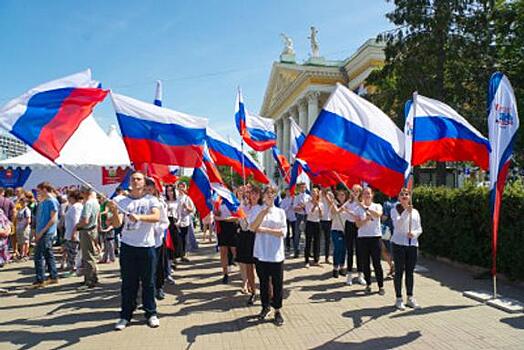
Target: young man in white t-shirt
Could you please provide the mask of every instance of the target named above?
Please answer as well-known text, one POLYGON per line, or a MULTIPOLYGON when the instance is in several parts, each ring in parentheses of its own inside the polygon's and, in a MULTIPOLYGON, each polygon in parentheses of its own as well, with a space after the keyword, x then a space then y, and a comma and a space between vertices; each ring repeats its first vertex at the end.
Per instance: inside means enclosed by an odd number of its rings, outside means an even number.
POLYGON ((159 321, 157 315, 155 297, 155 286, 154 275, 156 258, 155 243, 155 225, 160 219, 160 202, 155 197, 145 193, 145 174, 136 171, 131 174, 130 180, 131 184, 131 191, 127 197, 119 201, 118 205, 113 201, 109 202, 108 206, 113 215, 111 219, 114 227, 123 226, 122 232, 120 258, 121 278, 122 278, 120 319, 115 326, 116 331, 124 329, 130 321, 136 306, 136 301, 139 284, 142 283, 142 302, 149 327, 155 328, 159 326, 159 321))

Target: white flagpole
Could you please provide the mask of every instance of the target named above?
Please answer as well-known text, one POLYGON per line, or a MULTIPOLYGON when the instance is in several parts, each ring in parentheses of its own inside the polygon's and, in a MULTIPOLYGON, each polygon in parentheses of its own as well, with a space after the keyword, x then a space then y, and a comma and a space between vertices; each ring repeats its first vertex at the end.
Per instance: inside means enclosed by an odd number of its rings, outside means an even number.
MULTIPOLYGON (((416 112, 418 92, 416 90, 413 94, 413 115, 411 129, 411 134, 409 135, 410 139, 409 145, 410 149, 409 160, 409 166, 410 168, 408 178, 408 183, 413 178, 412 155, 413 134, 414 132, 414 120, 416 116, 416 112)), ((410 210, 409 215, 409 220, 408 233, 411 234, 412 228, 412 210, 410 210)), ((410 197, 410 206, 413 207, 413 190, 411 190, 410 197)), ((410 237, 408 240, 408 245, 411 246, 412 239, 410 237)))
POLYGON ((246 183, 245 171, 244 156, 244 141, 242 136, 241 140, 241 144, 242 162, 242 172, 243 184, 245 187, 246 183))

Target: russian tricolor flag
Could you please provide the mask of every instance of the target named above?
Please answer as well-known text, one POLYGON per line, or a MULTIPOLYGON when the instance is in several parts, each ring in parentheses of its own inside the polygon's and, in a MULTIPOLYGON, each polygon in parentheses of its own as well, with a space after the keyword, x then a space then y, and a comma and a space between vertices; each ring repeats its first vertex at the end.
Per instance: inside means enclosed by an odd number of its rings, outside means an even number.
POLYGON ((290 173, 291 167, 285 156, 281 153, 277 146, 273 146, 272 149, 272 154, 275 161, 278 167, 280 173, 285 182, 289 184, 290 182, 290 173))
POLYGON ((206 172, 211 183, 223 183, 223 181, 219 171, 210 154, 208 148, 207 143, 205 144, 203 155, 203 163, 206 169, 206 172))
POLYGON ((242 176, 242 160, 244 163, 244 167, 246 176, 252 175, 255 180, 265 184, 269 183, 269 180, 255 160, 248 154, 242 152, 240 147, 232 142, 228 142, 221 136, 213 130, 207 127, 207 134, 206 141, 211 155, 216 165, 231 166, 236 173, 242 176))
POLYGON ((226 187, 223 183, 210 183, 213 190, 223 201, 223 202, 231 213, 231 215, 235 217, 242 218, 246 216, 244 212, 240 206, 240 202, 233 192, 226 187))
MULTIPOLYGON (((414 166, 423 164, 430 160, 442 162, 447 161, 472 161, 484 170, 488 170, 489 154, 489 141, 465 119, 452 108, 443 102, 419 95, 415 95, 415 102, 409 100, 405 106, 406 121, 412 125, 412 144, 411 165, 414 166)), ((409 154, 409 149, 406 149, 406 154, 409 154)), ((408 131, 407 137, 411 136, 408 131)))
POLYGON ((304 143, 306 137, 302 130, 293 118, 289 118, 290 122, 290 158, 293 162, 296 156, 296 155, 304 143))
POLYGON ((276 134, 274 128, 274 121, 271 119, 253 115, 249 113, 245 107, 240 89, 237 94, 235 105, 235 119, 238 130, 243 140, 252 148, 257 151, 264 151, 276 145, 276 134))
POLYGON ((504 188, 512 156, 514 144, 519 126, 519 120, 516 100, 513 89, 509 80, 504 74, 497 72, 491 76, 488 93, 488 116, 489 138, 491 149, 489 160, 490 180, 490 200, 493 222, 493 229, 492 252, 493 256, 492 269, 492 273, 496 275, 496 261, 498 234, 500 207, 503 195, 504 188))
POLYGON ((210 182, 208 177, 206 173, 205 166, 194 169, 188 190, 188 194, 194 203, 199 213, 201 218, 205 218, 213 209, 212 191, 210 182))
POLYGON ((407 163, 404 159, 404 134, 393 122, 393 121, 378 108, 366 100, 360 97, 341 84, 337 84, 336 88, 329 98, 325 106, 320 113, 304 143, 296 157, 306 162, 313 173, 319 173, 332 171, 368 182, 370 185, 391 196, 396 196, 404 183, 404 173, 407 167, 407 163))
POLYGON ((122 95, 111 93, 112 98, 118 121, 130 159, 135 163, 151 163, 196 168, 202 164, 202 153, 206 135, 207 119, 196 117, 141 101, 122 95))
POLYGON ((21 96, 10 101, 0 109, 0 125, 44 156, 53 161, 58 158, 63 147, 79 126, 81 122, 91 114, 95 105, 104 100, 108 91, 99 88, 99 83, 91 79, 91 71, 89 70, 68 76, 40 85, 28 91, 21 96))

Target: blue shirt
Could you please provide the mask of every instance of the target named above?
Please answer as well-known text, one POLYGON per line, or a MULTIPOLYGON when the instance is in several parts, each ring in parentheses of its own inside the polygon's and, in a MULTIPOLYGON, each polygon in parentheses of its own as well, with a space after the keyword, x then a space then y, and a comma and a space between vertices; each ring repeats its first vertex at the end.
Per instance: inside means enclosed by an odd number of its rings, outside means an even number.
MULTIPOLYGON (((39 233, 48 223, 51 218, 51 213, 54 212, 58 215, 59 202, 53 197, 49 197, 49 198, 40 203, 37 208, 36 223, 36 232, 39 233)), ((55 220, 55 223, 43 234, 52 234, 56 233, 57 229, 57 224, 58 220, 55 220)))

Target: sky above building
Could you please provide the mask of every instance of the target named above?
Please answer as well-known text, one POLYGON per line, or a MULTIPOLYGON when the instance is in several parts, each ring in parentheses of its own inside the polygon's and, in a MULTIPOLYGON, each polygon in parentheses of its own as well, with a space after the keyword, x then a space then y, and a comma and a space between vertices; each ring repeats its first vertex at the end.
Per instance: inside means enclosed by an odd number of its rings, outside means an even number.
MULTIPOLYGON (((94 79, 101 81, 104 87, 129 96, 146 101, 153 101, 156 80, 161 79, 164 85, 164 106, 179 111, 208 118, 212 128, 226 136, 238 137, 234 122, 234 103, 237 86, 242 87, 246 108, 256 112, 260 110, 273 61, 278 61, 283 46, 279 33, 284 32, 293 39, 298 62, 306 60, 310 51, 309 28, 313 25, 319 30, 320 54, 328 60, 342 60, 348 57, 367 40, 392 27, 384 15, 394 6, 384 0, 359 1, 349 0, 312 1, 308 0, 161 1, 136 0, 116 1, 91 0, 87 1, 33 1, 1 0, 0 5, 0 78, 0 105, 38 84, 88 68, 92 69, 94 79)), ((94 112, 95 118, 106 131, 111 124, 116 124, 116 118, 109 97, 94 112)))

